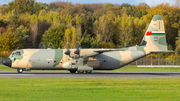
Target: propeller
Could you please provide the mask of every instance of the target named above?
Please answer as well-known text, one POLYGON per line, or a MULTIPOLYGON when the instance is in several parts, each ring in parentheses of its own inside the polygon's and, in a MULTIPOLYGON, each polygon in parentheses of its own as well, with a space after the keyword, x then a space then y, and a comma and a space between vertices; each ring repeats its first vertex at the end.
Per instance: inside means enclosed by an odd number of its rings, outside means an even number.
POLYGON ((67 48, 67 52, 66 50, 65 54, 70 56, 69 43, 66 44, 67 48))
POLYGON ((68 57, 77 58, 75 59, 80 58, 80 47, 81 47, 79 42, 77 42, 75 43, 76 51, 75 49, 74 54, 77 54, 75 55, 70 55, 71 52, 69 48, 70 44, 68 43, 66 44, 67 48, 67 52, 66 50, 65 54, 68 55, 70 56, 68 57), (78 55, 78 56, 77 57, 77 55, 78 55))
POLYGON ((53 44, 51 43, 49 43, 48 48, 53 49, 53 44))
POLYGON ((39 45, 39 49, 44 49, 44 43, 42 41, 39 45))
POLYGON ((79 42, 76 42, 75 47, 76 47, 76 51, 73 53, 79 55, 80 53, 80 49, 79 48, 81 47, 79 42))

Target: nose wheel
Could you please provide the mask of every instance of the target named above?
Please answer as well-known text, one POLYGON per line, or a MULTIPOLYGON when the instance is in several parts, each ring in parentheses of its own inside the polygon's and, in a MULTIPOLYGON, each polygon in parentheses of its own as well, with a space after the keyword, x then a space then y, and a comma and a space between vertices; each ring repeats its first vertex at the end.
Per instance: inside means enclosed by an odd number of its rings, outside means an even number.
POLYGON ((23 73, 24 70, 20 68, 18 68, 17 71, 19 73, 23 73))

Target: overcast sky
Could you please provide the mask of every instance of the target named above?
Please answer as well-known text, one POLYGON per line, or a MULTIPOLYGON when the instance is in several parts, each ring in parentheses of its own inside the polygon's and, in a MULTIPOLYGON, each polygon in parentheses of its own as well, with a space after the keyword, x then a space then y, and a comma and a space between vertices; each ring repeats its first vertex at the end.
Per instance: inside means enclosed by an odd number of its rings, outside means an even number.
MULTIPOLYGON (((137 5, 142 2, 144 2, 148 4, 148 5, 152 7, 153 6, 155 6, 162 3, 169 3, 171 5, 177 1, 175 0, 36 0, 36 2, 41 2, 49 4, 49 3, 57 1, 66 1, 74 3, 72 4, 81 3, 110 3, 117 4, 128 3, 132 5, 137 5)), ((13 0, 0 0, 0 5, 7 4, 13 0)))

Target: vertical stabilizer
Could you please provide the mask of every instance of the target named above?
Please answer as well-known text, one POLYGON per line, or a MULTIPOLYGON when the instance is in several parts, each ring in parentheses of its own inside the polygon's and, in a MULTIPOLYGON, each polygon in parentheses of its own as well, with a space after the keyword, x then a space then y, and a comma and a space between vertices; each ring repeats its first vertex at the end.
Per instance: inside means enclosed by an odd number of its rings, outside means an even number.
POLYGON ((165 32, 163 19, 161 15, 154 15, 154 16, 146 32, 142 41, 140 45, 142 46, 142 45, 146 46, 145 49, 147 51, 167 51, 166 35, 165 32))

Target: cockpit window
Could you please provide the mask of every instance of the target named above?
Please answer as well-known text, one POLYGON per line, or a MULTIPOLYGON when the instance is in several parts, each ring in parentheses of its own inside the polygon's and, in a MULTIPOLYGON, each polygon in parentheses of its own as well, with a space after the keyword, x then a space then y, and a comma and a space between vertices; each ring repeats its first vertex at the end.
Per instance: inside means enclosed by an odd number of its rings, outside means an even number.
POLYGON ((12 56, 20 56, 22 54, 19 52, 14 52, 13 51, 12 56))

